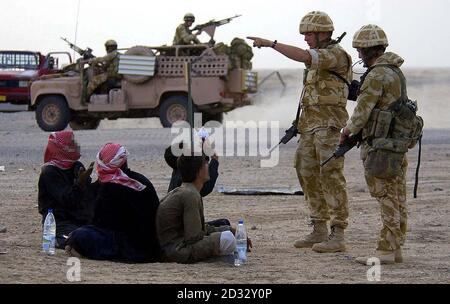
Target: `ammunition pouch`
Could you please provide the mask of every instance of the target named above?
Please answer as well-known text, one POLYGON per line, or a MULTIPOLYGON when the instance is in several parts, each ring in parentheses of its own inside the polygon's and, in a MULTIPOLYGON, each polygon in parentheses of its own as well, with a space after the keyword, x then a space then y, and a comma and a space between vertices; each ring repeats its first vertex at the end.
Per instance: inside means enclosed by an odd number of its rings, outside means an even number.
POLYGON ((377 178, 386 179, 402 175, 402 162, 403 164, 405 153, 398 153, 386 150, 371 150, 368 154, 366 159, 364 161, 364 167, 367 173, 368 174, 377 178))
POLYGON ((413 148, 416 144, 422 135, 424 123, 422 118, 416 114, 417 108, 417 102, 407 99, 403 101, 401 100, 396 102, 390 107, 394 114, 394 118, 392 126, 391 136, 394 138, 398 138, 408 140, 409 142, 408 148, 413 148))
POLYGON ((390 131, 393 115, 391 111, 380 110, 376 108, 377 109, 373 109, 369 118, 368 122, 364 128, 363 127, 362 136, 363 140, 367 139, 384 138, 388 137, 390 131))

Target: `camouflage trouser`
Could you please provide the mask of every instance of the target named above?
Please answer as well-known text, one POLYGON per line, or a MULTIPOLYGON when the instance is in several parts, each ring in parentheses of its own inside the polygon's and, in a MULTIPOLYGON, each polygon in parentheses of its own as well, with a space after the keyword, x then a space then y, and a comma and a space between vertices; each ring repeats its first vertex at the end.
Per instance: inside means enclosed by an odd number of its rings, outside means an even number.
POLYGON ((106 73, 104 73, 93 76, 92 78, 89 82, 87 88, 86 94, 89 96, 94 92, 96 88, 108 80, 108 74, 106 73))
POLYGON ((344 158, 342 157, 331 161, 323 167, 320 167, 320 163, 332 155, 339 141, 340 132, 335 129, 330 128, 318 130, 311 134, 301 134, 298 148, 296 153, 295 164, 298 177, 310 209, 310 216, 312 221, 317 222, 329 221, 331 212, 331 221, 330 226, 337 226, 345 229, 348 224, 348 201, 346 189, 346 181, 343 174, 344 158))
POLYGON ((366 170, 365 175, 366 180, 371 196, 377 199, 380 204, 382 225, 383 225, 379 237, 377 250, 386 251, 391 251, 396 249, 403 245, 405 241, 407 226, 406 190, 406 178, 407 160, 405 156, 402 166, 402 173, 398 176, 387 179, 382 179, 371 176, 366 170))

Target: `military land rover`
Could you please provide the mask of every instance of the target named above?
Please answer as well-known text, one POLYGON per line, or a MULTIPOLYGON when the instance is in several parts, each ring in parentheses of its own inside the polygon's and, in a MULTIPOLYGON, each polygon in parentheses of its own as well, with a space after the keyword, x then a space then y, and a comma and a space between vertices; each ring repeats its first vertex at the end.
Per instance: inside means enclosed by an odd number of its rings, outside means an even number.
POLYGON ((81 58, 62 73, 44 77, 32 83, 31 90, 31 105, 35 109, 37 124, 45 131, 53 131, 65 129, 70 123, 71 128, 76 130, 97 128, 101 119, 159 117, 163 127, 170 127, 175 121, 187 119, 188 88, 185 76, 185 63, 191 62, 191 94, 195 112, 202 112, 203 121, 213 120, 222 121, 224 113, 251 103, 251 94, 257 92, 257 73, 248 69, 249 65, 235 64, 227 52, 208 44, 200 45, 181 45, 152 47, 138 46, 127 49, 119 58, 119 74, 123 77, 114 83, 107 82, 101 86, 90 96, 86 96, 86 86, 89 79, 96 74, 96 67, 87 65, 87 60, 81 58))

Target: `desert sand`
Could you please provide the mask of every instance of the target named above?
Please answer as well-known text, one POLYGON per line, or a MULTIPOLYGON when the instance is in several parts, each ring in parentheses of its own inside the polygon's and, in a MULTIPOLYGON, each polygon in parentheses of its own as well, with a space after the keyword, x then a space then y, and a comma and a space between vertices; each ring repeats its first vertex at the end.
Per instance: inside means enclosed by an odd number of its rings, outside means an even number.
MULTIPOLYGON (((355 149, 347 153, 345 165, 350 207, 349 226, 346 231, 348 251, 343 253, 319 254, 307 249, 295 249, 292 242, 310 231, 307 206, 302 196, 237 196, 221 194, 215 191, 204 199, 206 219, 226 217, 236 224, 239 218, 244 218, 254 246, 247 265, 239 269, 224 261, 204 262, 192 265, 166 264, 127 264, 81 259, 81 283, 367 283, 367 266, 358 265, 353 260, 355 256, 373 254, 381 224, 378 203, 367 193, 359 151, 355 149)), ((410 98, 417 100, 426 125, 423 142, 418 196, 415 200, 412 196, 418 148, 411 150, 408 154, 409 165, 407 179, 409 226, 404 252, 405 263, 381 267, 381 283, 450 283, 450 168, 450 88, 450 70, 423 70, 406 70, 410 98)), ((47 256, 41 252, 41 218, 37 210, 37 183, 48 134, 38 128, 32 112, 0 113, 0 166, 5 166, 5 171, 0 173, 0 223, 7 227, 7 233, 0 233, 0 253, 0 283, 67 283, 68 257, 60 249, 55 256, 47 256)), ((126 146, 130 153, 129 164, 131 168, 149 177, 161 198, 166 194, 171 172, 163 158, 163 150, 170 144, 172 136, 169 129, 162 129, 158 118, 109 121, 102 121, 98 130, 76 131, 76 137, 82 148, 82 162, 86 164, 94 159, 99 148, 108 141, 118 142, 126 146)), ((247 156, 235 157, 221 156, 217 186, 240 187, 299 187, 293 163, 293 159, 297 143, 293 140, 280 148, 280 163, 272 168, 260 168, 260 158, 247 156)), ((301 70, 280 71, 288 86, 283 93, 275 77, 261 88, 261 93, 255 97, 255 105, 235 110, 225 116, 226 121, 279 120, 282 128, 288 127, 294 118, 301 80, 301 70)), ((349 103, 349 112, 355 107, 349 103)), ((261 77, 269 72, 261 71, 261 77)))

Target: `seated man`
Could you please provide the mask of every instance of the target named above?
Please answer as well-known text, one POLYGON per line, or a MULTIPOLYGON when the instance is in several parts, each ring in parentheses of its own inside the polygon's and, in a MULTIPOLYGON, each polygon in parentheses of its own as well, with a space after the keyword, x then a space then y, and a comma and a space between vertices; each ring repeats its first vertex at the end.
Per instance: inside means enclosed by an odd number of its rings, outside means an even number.
POLYGON ((190 28, 195 20, 194 14, 188 13, 184 16, 184 23, 180 24, 176 29, 175 35, 173 41, 173 45, 184 45, 197 44, 201 44, 201 43, 197 37, 200 33, 200 32, 193 34, 190 28))
POLYGON ((49 209, 53 209, 53 213, 56 221, 56 247, 62 249, 65 247, 65 238, 70 232, 87 223, 89 217, 87 212, 88 208, 84 203, 87 199, 88 191, 90 187, 90 176, 93 164, 86 170, 82 163, 78 161, 80 157, 80 148, 74 139, 74 135, 72 131, 62 131, 58 132, 52 132, 49 136, 47 145, 44 156, 44 161, 38 183, 38 208, 39 212, 42 216, 42 225, 49 209))
MULTIPOLYGON (((173 169, 169 186, 168 191, 169 192, 178 187, 181 186, 182 182, 181 174, 177 168, 177 161, 178 157, 175 156, 172 152, 172 146, 169 146, 165 151, 164 157, 167 164, 173 169)), ((210 178, 203 186, 200 192, 201 196, 204 197, 211 193, 213 190, 218 177, 218 168, 219 166, 218 157, 215 153, 209 162, 209 174, 210 178)), ((179 145, 179 150, 183 149, 183 144, 182 141, 179 145)), ((209 157, 206 157, 207 161, 209 160, 209 157)))
POLYGON ((204 184, 209 178, 208 167, 208 163, 203 156, 179 156, 177 163, 182 178, 183 184, 169 193, 162 201, 158 209, 156 222, 158 238, 160 242, 162 250, 162 260, 166 262, 189 263, 194 263, 214 256, 229 255, 233 253, 236 247, 236 240, 230 226, 215 227, 205 224, 203 204, 200 192, 204 184))
POLYGON ((100 66, 103 71, 102 73, 94 76, 89 81, 87 88, 86 95, 89 99, 89 97, 99 86, 107 81, 117 81, 121 79, 118 73, 119 59, 119 54, 117 50, 117 44, 115 40, 109 40, 105 42, 105 46, 107 54, 106 56, 93 58, 89 60, 89 64, 93 66, 100 66))
POLYGON ((144 176, 129 169, 127 165, 128 151, 120 144, 108 143, 97 154, 96 167, 99 179, 99 188, 95 202, 95 212, 92 226, 84 226, 72 232, 67 242, 66 252, 71 255, 79 256, 99 260, 110 260, 128 262, 158 262, 160 257, 160 249, 156 234, 155 218, 159 202, 157 194, 151 182, 144 176))
MULTIPOLYGON (((177 167, 177 162, 178 158, 172 152, 172 146, 169 146, 165 151, 164 157, 167 164, 173 169, 169 185, 168 192, 182 185, 182 180, 181 175, 177 167)), ((218 159, 218 155, 214 154, 209 162, 209 179, 203 186, 200 192, 200 196, 204 197, 211 193, 213 190, 219 174, 218 171, 219 164, 218 159)), ((208 221, 207 223, 212 226, 221 226, 226 225, 230 226, 230 223, 228 219, 217 219, 212 221, 208 221)), ((182 141, 179 145, 179 149, 183 149, 183 144, 182 141)), ((206 159, 208 162, 209 157, 206 155, 206 159)))

